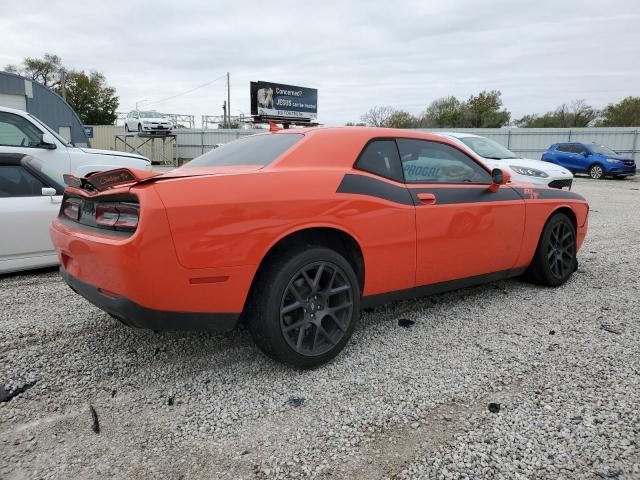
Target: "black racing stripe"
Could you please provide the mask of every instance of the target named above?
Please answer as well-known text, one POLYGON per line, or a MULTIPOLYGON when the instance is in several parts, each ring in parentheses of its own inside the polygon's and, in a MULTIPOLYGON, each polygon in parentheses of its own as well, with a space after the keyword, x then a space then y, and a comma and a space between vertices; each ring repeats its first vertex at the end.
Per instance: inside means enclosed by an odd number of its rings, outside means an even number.
POLYGON ((418 187, 408 188, 397 186, 375 178, 364 175, 346 174, 337 189, 337 193, 344 193, 364 195, 383 199, 392 202, 404 205, 423 205, 416 195, 420 193, 433 193, 436 197, 436 205, 493 202, 544 199, 561 199, 586 201, 583 197, 573 192, 563 190, 546 188, 512 188, 504 185, 495 192, 490 191, 486 186, 472 187, 418 187))
POLYGON ((507 187, 502 187, 495 192, 490 191, 487 187, 484 186, 480 187, 470 187, 464 188, 454 187, 432 188, 410 188, 415 205, 423 205, 417 196, 420 193, 431 193, 435 195, 436 199, 435 205, 451 204, 470 203, 496 202, 503 201, 517 201, 523 199, 522 195, 514 189, 507 187))
POLYGON ((396 203, 407 205, 414 205, 412 197, 407 188, 394 185, 368 176, 362 175, 346 174, 338 188, 336 193, 345 193, 371 196, 387 200, 396 203))
POLYGON ((584 197, 574 192, 553 188, 517 188, 520 194, 527 200, 532 200, 537 199, 541 200, 552 199, 559 199, 574 200, 587 201, 584 197))

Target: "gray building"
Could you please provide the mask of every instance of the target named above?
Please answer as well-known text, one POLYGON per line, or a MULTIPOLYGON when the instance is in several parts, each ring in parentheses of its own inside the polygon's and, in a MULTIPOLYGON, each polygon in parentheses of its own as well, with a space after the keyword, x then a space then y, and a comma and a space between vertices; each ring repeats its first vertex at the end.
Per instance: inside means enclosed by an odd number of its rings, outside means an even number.
POLYGON ((28 78, 10 73, 0 71, 0 106, 22 110, 29 112, 45 123, 48 127, 57 132, 63 137, 78 146, 89 146, 89 141, 84 128, 78 116, 68 103, 61 97, 46 87, 28 78))

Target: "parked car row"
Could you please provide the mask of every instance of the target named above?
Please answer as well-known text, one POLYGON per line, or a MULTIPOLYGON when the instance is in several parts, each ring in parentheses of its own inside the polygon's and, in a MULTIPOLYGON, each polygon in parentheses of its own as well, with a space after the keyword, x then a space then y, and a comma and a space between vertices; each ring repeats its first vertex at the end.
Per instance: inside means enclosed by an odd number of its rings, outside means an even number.
MULTIPOLYGON (((0 273, 56 264, 57 260, 45 228, 58 212, 63 186, 62 173, 71 173, 78 177, 87 177, 94 173, 123 167, 146 170, 152 169, 149 160, 137 154, 75 147, 31 114, 23 111, 0 107, 0 210, 4 225, 16 225, 7 233, 6 240, 0 246, 0 273)), ((479 160, 490 169, 499 168, 509 173, 511 181, 568 190, 572 187, 573 173, 588 173, 593 179, 608 176, 623 177, 635 174, 636 165, 633 159, 620 155, 604 146, 591 143, 554 143, 542 156, 542 160, 524 159, 491 139, 467 133, 437 132, 436 137, 451 142, 462 151, 479 160)), ((422 156, 404 160, 402 176, 408 181, 441 175, 443 170, 449 172, 449 182, 472 181, 467 171, 436 159, 431 159, 426 167, 422 156)), ((154 129, 158 122, 164 122, 163 128, 172 128, 166 117, 156 112, 133 111, 128 116, 126 129, 154 129)), ((232 152, 234 148, 225 147, 222 152, 232 152)))

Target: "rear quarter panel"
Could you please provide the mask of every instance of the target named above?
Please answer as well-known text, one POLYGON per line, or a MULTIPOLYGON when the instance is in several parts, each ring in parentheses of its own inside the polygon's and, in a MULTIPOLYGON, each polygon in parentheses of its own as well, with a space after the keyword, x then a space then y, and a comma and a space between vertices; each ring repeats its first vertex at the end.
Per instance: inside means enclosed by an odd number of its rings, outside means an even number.
POLYGON ((413 287, 415 277, 415 216, 413 206, 402 206, 380 199, 349 194, 336 194, 337 189, 346 172, 339 167, 312 170, 284 169, 254 173, 212 176, 157 182, 154 186, 165 205, 179 262, 186 268, 223 267, 251 264, 256 269, 271 247, 287 235, 306 228, 327 227, 339 229, 352 236, 359 244, 364 256, 366 277, 364 295, 413 287))

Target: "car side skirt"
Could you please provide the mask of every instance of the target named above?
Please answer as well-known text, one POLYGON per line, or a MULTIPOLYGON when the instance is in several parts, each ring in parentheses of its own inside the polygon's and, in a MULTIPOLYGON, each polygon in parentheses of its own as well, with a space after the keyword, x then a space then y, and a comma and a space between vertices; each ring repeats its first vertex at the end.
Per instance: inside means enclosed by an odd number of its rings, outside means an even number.
POLYGON ((150 309, 140 305, 124 297, 109 295, 94 286, 77 279, 61 268, 61 275, 69 286, 74 291, 102 310, 110 314, 126 325, 137 328, 170 331, 198 330, 203 331, 230 331, 238 324, 240 313, 175 312, 150 309))
POLYGON ((458 289, 472 287, 492 282, 515 277, 522 275, 525 271, 526 267, 512 269, 496 272, 460 279, 453 280, 415 287, 408 289, 366 296, 363 297, 361 304, 363 308, 371 308, 398 301, 414 298, 438 294, 458 289))

